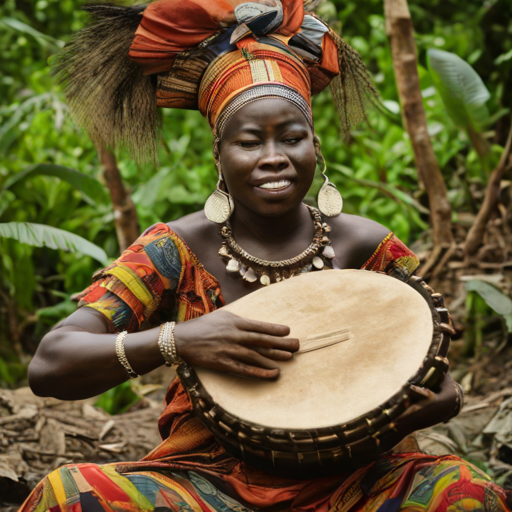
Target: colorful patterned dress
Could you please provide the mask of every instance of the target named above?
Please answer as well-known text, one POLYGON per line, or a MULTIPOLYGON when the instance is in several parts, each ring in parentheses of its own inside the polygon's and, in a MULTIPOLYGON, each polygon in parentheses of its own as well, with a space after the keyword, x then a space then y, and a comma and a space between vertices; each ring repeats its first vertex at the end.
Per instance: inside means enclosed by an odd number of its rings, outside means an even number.
MULTIPOLYGON (((353 473, 305 481, 274 477, 250 467, 229 455, 194 414, 190 401, 179 380, 175 379, 167 392, 165 409, 159 420, 162 443, 140 461, 102 465, 73 464, 62 467, 49 475, 36 487, 19 512, 194 511, 248 512, 254 510, 312 512, 451 512, 474 511, 507 512, 505 492, 474 466, 454 456, 432 456, 421 453, 390 454, 353 473)), ((79 295, 80 306, 91 307, 107 315, 117 330, 136 331, 168 321, 185 321, 211 312, 224 304, 219 282, 207 272, 183 240, 166 225, 160 223, 149 229, 111 265, 95 274, 93 284, 79 295)), ((390 232, 362 268, 373 271, 384 271, 406 280, 418 266, 418 259, 390 232)))

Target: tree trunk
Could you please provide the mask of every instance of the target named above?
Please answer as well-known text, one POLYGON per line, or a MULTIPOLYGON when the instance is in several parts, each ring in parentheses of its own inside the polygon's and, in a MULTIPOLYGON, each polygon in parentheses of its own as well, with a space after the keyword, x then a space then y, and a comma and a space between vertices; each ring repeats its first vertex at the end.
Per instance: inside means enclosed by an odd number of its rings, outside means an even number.
POLYGON ((103 175, 108 186, 114 210, 114 215, 116 232, 121 253, 134 242, 140 234, 140 230, 136 208, 124 186, 122 179, 116 160, 115 155, 103 145, 98 147, 98 154, 103 170, 103 175))
POLYGON ((433 234, 433 241, 436 246, 447 247, 453 243, 453 237, 451 227, 451 209, 447 196, 447 191, 431 142, 427 129, 426 117, 421 95, 417 65, 417 52, 413 32, 413 27, 407 0, 384 0, 384 6, 386 21, 386 30, 390 43, 394 68, 404 124, 411 140, 420 181, 424 184, 428 196, 433 234))
POLYGON ((512 150, 512 123, 509 134, 502 156, 498 165, 491 175, 487 187, 483 203, 473 224, 466 238, 464 249, 466 255, 470 256, 476 253, 480 246, 481 246, 487 224, 498 203, 500 190, 500 186, 507 163, 512 150))

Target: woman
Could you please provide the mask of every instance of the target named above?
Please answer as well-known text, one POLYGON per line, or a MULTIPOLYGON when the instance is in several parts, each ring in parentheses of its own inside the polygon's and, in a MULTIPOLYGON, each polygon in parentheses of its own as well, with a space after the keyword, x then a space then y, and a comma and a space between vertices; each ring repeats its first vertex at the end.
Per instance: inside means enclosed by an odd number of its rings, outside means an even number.
MULTIPOLYGON (((299 348, 298 340, 288 337, 289 327, 239 318, 219 308, 267 284, 303 272, 324 268, 358 268, 389 273, 406 280, 419 264, 417 258, 386 228, 369 220, 340 213, 341 197, 327 180, 319 194, 320 211, 302 203, 312 183, 317 162, 323 162, 314 130, 310 104, 312 91, 319 92, 333 77, 344 73, 340 95, 342 109, 350 104, 350 91, 369 86, 356 56, 319 19, 304 15, 302 0, 243 3, 239 1, 160 0, 143 9, 97 8, 98 23, 78 38, 60 61, 60 73, 66 73, 68 100, 92 135, 113 144, 122 140, 134 143, 137 156, 146 152, 155 112, 145 94, 156 94, 158 106, 198 107, 212 127, 219 184, 203 210, 168 224, 160 223, 148 229, 115 263, 95 274, 93 284, 79 296, 81 307, 43 339, 29 369, 30 385, 36 394, 74 400, 96 395, 128 379, 179 360, 249 377, 274 380, 279 374, 279 362, 289 360, 299 348), (125 59, 116 63, 111 48, 121 51, 119 40, 131 42, 130 57, 140 68, 125 59), (291 260, 276 271, 269 262, 291 260), (320 247, 311 243, 320 234, 326 238, 320 247), (237 252, 225 240, 234 241, 245 250, 237 252), (147 111, 133 108, 145 104, 147 111)), ((297 511, 506 510, 506 494, 474 467, 453 456, 435 457, 417 453, 390 454, 354 473, 304 481, 270 476, 229 455, 198 419, 180 382, 174 379, 166 397, 166 407, 159 424, 163 442, 141 461, 100 466, 85 464, 65 466, 47 476, 27 500, 22 511, 183 510, 292 510, 297 511)), ((426 397, 396 422, 400 436, 452 417, 461 408, 458 386, 447 375, 438 394, 419 389, 426 397)))

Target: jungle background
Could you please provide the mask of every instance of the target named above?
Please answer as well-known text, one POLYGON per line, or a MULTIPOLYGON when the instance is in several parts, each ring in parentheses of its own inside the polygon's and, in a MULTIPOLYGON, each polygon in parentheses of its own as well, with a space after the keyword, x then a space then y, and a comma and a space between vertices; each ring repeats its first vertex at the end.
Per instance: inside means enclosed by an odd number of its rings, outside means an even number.
MULTIPOLYGON (((33 397, 27 387, 26 368, 44 333, 76 308, 71 296, 89 286, 93 272, 118 256, 130 233, 138 233, 158 221, 167 222, 202 208, 216 181, 210 128, 198 112, 165 110, 157 165, 137 165, 123 148, 100 158, 97 148, 70 118, 63 94, 49 74, 49 60, 88 19, 77 0, 1 0, 0 11, 0 351, 0 507, 19 502, 47 471, 71 461, 106 461, 141 457, 157 442, 156 423, 169 373, 161 372, 121 386, 93 400, 71 403, 33 397), (108 181, 110 172, 119 172, 127 194, 121 202, 136 215, 128 231, 115 224, 119 200, 108 181)), ((423 450, 458 453, 483 469, 501 484, 512 488, 512 279, 512 163, 509 157, 512 99, 512 3, 508 0, 416 0, 409 3, 417 48, 419 81, 429 134, 452 208, 447 223, 454 239, 440 242, 432 236, 429 195, 419 176, 409 135, 403 122, 382 0, 333 0, 320 3, 316 13, 336 26, 367 63, 380 95, 380 103, 369 111, 368 120, 344 137, 328 90, 313 99, 313 110, 330 178, 342 192, 345 212, 372 218, 392 230, 417 253, 423 262, 420 271, 437 291, 442 292, 453 315, 456 332, 450 355, 453 375, 464 386, 468 399, 463 413, 451 422, 418 435, 423 450), (496 189, 483 235, 470 251, 467 246, 468 233, 477 220, 491 179, 496 189), (450 54, 457 55, 470 66, 460 68, 467 83, 448 83, 432 58, 446 58, 450 65, 461 66, 450 54)), ((321 182, 318 177, 311 192, 311 203, 321 182)))

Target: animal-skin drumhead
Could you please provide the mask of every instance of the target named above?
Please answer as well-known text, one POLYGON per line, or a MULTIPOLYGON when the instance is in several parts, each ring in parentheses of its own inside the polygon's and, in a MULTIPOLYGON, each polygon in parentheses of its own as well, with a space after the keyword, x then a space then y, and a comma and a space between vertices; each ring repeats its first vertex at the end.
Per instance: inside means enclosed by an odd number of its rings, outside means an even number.
POLYGON ((432 314, 426 300, 410 286, 392 277, 363 270, 330 270, 306 274, 260 289, 222 308, 243 317, 286 325, 291 328, 290 336, 300 339, 302 349, 289 361, 279 363, 282 372, 276 381, 262 381, 234 376, 203 368, 195 368, 201 382, 216 403, 230 413, 244 420, 264 426, 284 429, 319 428, 341 424, 356 418, 380 405, 393 396, 420 367, 432 342, 433 330, 432 314))

